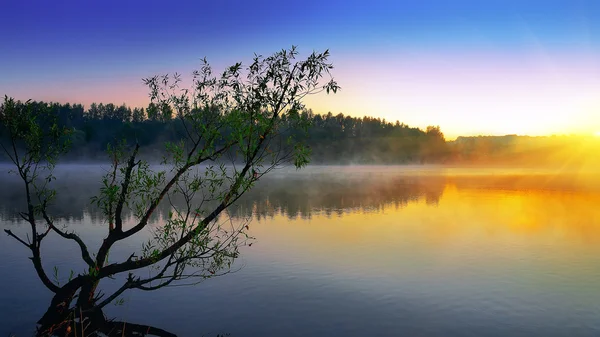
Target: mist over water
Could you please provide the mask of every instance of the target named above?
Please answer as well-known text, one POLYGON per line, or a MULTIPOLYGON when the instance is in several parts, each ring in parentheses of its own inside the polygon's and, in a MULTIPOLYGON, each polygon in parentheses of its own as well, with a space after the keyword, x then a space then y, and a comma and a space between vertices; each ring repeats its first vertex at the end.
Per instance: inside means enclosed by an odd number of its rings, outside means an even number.
MULTIPOLYGON (((235 336, 593 336, 600 334, 600 269, 597 262, 600 251, 600 190, 598 173, 550 169, 472 168, 429 166, 314 166, 304 170, 282 169, 270 173, 228 212, 234 218, 253 217, 249 234, 257 238, 254 246, 244 248, 238 263, 242 270, 192 287, 175 287, 151 292, 129 291, 124 306, 109 306, 106 313, 124 320, 153 325, 183 336, 228 332, 235 336)), ((51 296, 34 274, 26 249, 4 234, 0 238, 0 312, 13 313, 0 318, 0 334, 29 335, 40 315, 46 310, 51 296)), ((89 199, 97 193, 104 168, 90 165, 66 165, 56 169, 58 197, 52 212, 96 249, 107 232, 107 225, 89 199)), ((24 234, 27 229, 15 213, 25 205, 22 184, 2 166, 0 177, 0 226, 24 234)), ((68 269, 83 270, 76 246, 49 235, 42 248, 44 266, 50 271, 55 265, 68 276, 68 269)), ((111 254, 116 259, 139 249, 148 232, 117 247, 111 254)), ((171 205, 161 204, 151 226, 160 226, 171 205)), ((104 285, 109 290, 120 283, 104 285)))

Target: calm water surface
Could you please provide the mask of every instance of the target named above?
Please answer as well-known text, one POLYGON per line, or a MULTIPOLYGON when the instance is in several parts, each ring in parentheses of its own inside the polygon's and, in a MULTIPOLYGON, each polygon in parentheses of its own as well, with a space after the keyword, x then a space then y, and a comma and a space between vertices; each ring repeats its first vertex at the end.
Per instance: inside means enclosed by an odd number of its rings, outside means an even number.
MULTIPOLYGON (((233 216, 254 216, 249 233, 257 239, 253 246, 244 248, 238 272, 204 282, 198 286, 169 288, 153 292, 128 291, 123 306, 109 306, 106 313, 123 320, 154 325, 185 337, 228 332, 235 336, 600 336, 600 185, 594 174, 576 172, 557 174, 536 170, 449 169, 398 167, 331 167, 274 173, 243 199, 233 212, 233 216)), ((28 336, 49 303, 50 295, 35 275, 25 248, 5 235, 1 235, 0 248, 0 335, 28 336)), ((93 166, 60 167, 59 179, 69 179, 70 183, 60 186, 55 213, 96 249, 107 230, 96 209, 88 205, 89 197, 95 194, 101 170, 93 166)), ((0 227, 24 233, 26 228, 15 216, 15 210, 22 209, 23 193, 14 176, 6 176, 6 167, 0 167, 0 227)), ((48 271, 56 265, 66 278, 70 269, 83 270, 77 246, 49 236, 41 248, 48 271)), ((140 247, 143 238, 116 246, 112 256, 128 255, 140 247)), ((152 226, 160 226, 160 216, 152 226)))

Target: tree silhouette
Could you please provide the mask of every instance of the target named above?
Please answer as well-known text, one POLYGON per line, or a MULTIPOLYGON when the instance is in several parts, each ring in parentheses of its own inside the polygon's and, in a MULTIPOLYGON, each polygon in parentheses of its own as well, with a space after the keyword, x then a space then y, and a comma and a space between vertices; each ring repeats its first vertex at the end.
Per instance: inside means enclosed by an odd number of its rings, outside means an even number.
MULTIPOLYGON (((26 211, 19 213, 31 229, 26 239, 9 230, 5 232, 31 251, 34 268, 42 283, 54 294, 48 309, 39 322, 39 335, 46 335, 88 319, 93 325, 104 324, 102 309, 130 289, 150 291, 174 284, 192 283, 229 272, 233 261, 239 254, 239 249, 249 238, 245 232, 246 222, 234 222, 224 211, 234 203, 264 175, 280 165, 291 162, 299 169, 308 163, 309 153, 302 140, 300 131, 306 132, 310 122, 302 112, 302 99, 308 94, 336 92, 339 88, 333 79, 321 82, 333 67, 328 61, 329 52, 313 53, 299 62, 296 47, 266 57, 256 55, 248 67, 243 68, 241 62, 229 67, 219 76, 213 76, 211 67, 204 58, 200 70, 194 71, 192 88, 182 88, 180 75, 164 75, 145 79, 154 107, 160 107, 162 122, 168 122, 174 111, 178 122, 167 123, 173 133, 179 133, 177 142, 166 142, 162 168, 153 169, 146 160, 139 159, 141 144, 124 141, 111 144, 107 147, 112 166, 103 179, 99 194, 91 200, 100 209, 107 223, 107 233, 95 255, 76 233, 61 226, 49 212, 49 206, 57 196, 50 184, 55 179, 53 172, 57 158, 68 150, 74 131, 64 124, 48 104, 15 101, 6 97, 0 112, 0 123, 6 136, 1 147, 14 165, 14 173, 22 180, 26 197, 26 211), (50 279, 43 266, 40 247, 44 238, 51 233, 77 245, 87 268, 85 272, 72 275, 64 285, 50 279), (127 259, 113 261, 109 254, 114 245, 135 235, 147 228, 150 218, 158 208, 166 203, 170 204, 167 221, 158 227, 141 251, 132 253, 127 259), (102 292, 100 282, 107 278, 121 278, 122 286, 110 295, 102 292), (135 223, 131 225, 124 223, 124 213, 128 210, 134 215, 135 223), (173 198, 183 199, 183 206, 177 206, 173 198), (148 269, 149 274, 138 272, 142 269, 148 269)), ((102 121, 108 126, 128 122, 131 115, 127 108, 100 104, 95 109, 104 111, 102 121)))

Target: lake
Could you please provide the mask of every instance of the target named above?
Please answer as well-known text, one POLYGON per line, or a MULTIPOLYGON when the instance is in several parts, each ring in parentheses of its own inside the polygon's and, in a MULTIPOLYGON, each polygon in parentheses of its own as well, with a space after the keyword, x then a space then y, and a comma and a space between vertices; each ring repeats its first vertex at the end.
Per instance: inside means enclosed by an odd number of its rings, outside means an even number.
MULTIPOLYGON (((219 333, 231 333, 231 337, 248 336, 600 336, 600 175, 590 172, 564 172, 524 169, 412 167, 310 167, 301 171, 279 170, 264 179, 232 209, 233 216, 252 216, 249 233, 257 239, 251 247, 244 247, 235 272, 194 286, 167 288, 152 292, 128 291, 123 306, 107 306, 106 315, 137 323, 151 324, 182 336, 213 336, 219 333)), ((8 236, 0 235, 0 335, 30 336, 36 321, 49 305, 50 293, 36 277, 26 249, 8 236)), ((96 209, 89 205, 89 198, 97 192, 101 169, 91 166, 67 166, 58 168, 59 183, 63 179, 54 213, 96 249, 108 229, 96 209)), ((0 227, 24 233, 26 228, 14 213, 23 206, 23 191, 15 176, 6 176, 7 166, 0 166, 0 227)), ((83 270, 77 246, 49 234, 41 249, 48 271, 57 265, 64 279, 70 269, 83 270)), ((115 247, 114 256, 127 256, 141 246, 142 237, 115 247)), ((160 215, 152 226, 160 225, 160 215)))

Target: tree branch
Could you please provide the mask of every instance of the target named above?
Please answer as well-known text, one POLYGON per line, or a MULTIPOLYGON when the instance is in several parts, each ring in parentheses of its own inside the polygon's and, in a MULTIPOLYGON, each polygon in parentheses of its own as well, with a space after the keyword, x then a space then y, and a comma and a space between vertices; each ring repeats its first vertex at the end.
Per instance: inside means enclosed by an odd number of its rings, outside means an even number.
POLYGON ((49 217, 46 212, 45 207, 42 207, 42 214, 47 223, 49 227, 61 237, 75 241, 79 246, 82 254, 82 258, 88 266, 93 267, 95 266, 95 264, 89 253, 87 247, 80 237, 74 233, 68 233, 64 232, 56 227, 53 222, 49 217))
MULTIPOLYGON (((224 209, 230 205, 230 198, 236 193, 235 200, 242 196, 237 192, 243 179, 248 172, 266 137, 272 130, 281 109, 281 105, 292 78, 291 73, 282 92, 281 97, 275 107, 273 115, 268 126, 260 139, 249 160, 228 192, 225 196, 224 200, 197 226, 181 239, 162 251, 157 257, 149 257, 135 261, 122 263, 112 264, 100 269, 99 274, 100 278, 130 270, 139 269, 153 264, 164 259, 175 252, 186 244, 201 230, 218 216, 224 209)), ((140 223, 128 231, 124 233, 125 237, 134 234, 145 226, 151 213, 156 207, 158 203, 170 189, 175 182, 191 165, 186 164, 166 186, 153 204, 140 223)), ((226 146, 219 151, 225 151, 228 147, 226 146)))
MULTIPOLYGON (((196 234, 196 233, 204 228, 220 214, 224 209, 230 205, 231 197, 234 196, 234 201, 241 197, 241 193, 237 193, 241 183, 253 164, 253 162, 267 136, 272 130, 281 111, 282 105, 287 91, 293 79, 293 74, 297 67, 297 63, 291 71, 281 92, 276 104, 273 108, 273 115, 269 123, 252 154, 233 185, 225 196, 224 200, 195 228, 182 238, 164 250, 155 257, 149 257, 135 261, 112 264, 100 269, 98 278, 100 278, 119 273, 125 271, 139 269, 153 264, 166 258, 171 255, 190 241, 196 234)), ((134 234, 145 227, 150 216, 159 203, 174 184, 185 171, 193 165, 189 163, 182 167, 163 189, 159 196, 151 206, 146 214, 139 224, 119 236, 124 238, 134 234)), ((217 152, 225 152, 231 145, 223 148, 217 152)))
POLYGON ((108 297, 100 303, 94 306, 93 310, 99 310, 109 304, 119 296, 125 291, 128 289, 132 288, 132 284, 136 281, 133 280, 133 275, 130 273, 128 276, 127 281, 116 291, 110 296, 108 297))
POLYGON ((124 180, 122 184, 121 193, 117 205, 115 212, 115 229, 118 233, 122 231, 122 214, 124 203, 125 203, 131 178, 131 173, 136 164, 135 161, 136 156, 140 147, 137 142, 135 148, 129 159, 125 174, 124 180))
POLYGON ((38 276, 44 285, 50 290, 55 293, 59 292, 60 288, 51 281, 48 277, 44 270, 41 262, 41 258, 39 248, 40 247, 36 245, 35 247, 30 247, 33 253, 33 257, 30 257, 33 263, 38 276))
POLYGON ((4 230, 7 234, 8 235, 12 237, 22 244, 26 246, 27 248, 31 248, 30 244, 29 244, 14 234, 11 230, 7 229, 4 229, 4 230))
POLYGON ((202 157, 195 161, 187 163, 179 169, 173 178, 164 187, 159 195, 151 204, 144 216, 137 225, 122 233, 117 233, 115 236, 115 241, 121 240, 130 236, 138 232, 146 226, 150 217, 160 202, 164 199, 165 195, 169 192, 172 187, 187 170, 192 167, 198 165, 204 161, 213 159, 216 156, 224 152, 236 144, 238 142, 232 142, 209 156, 202 157))

